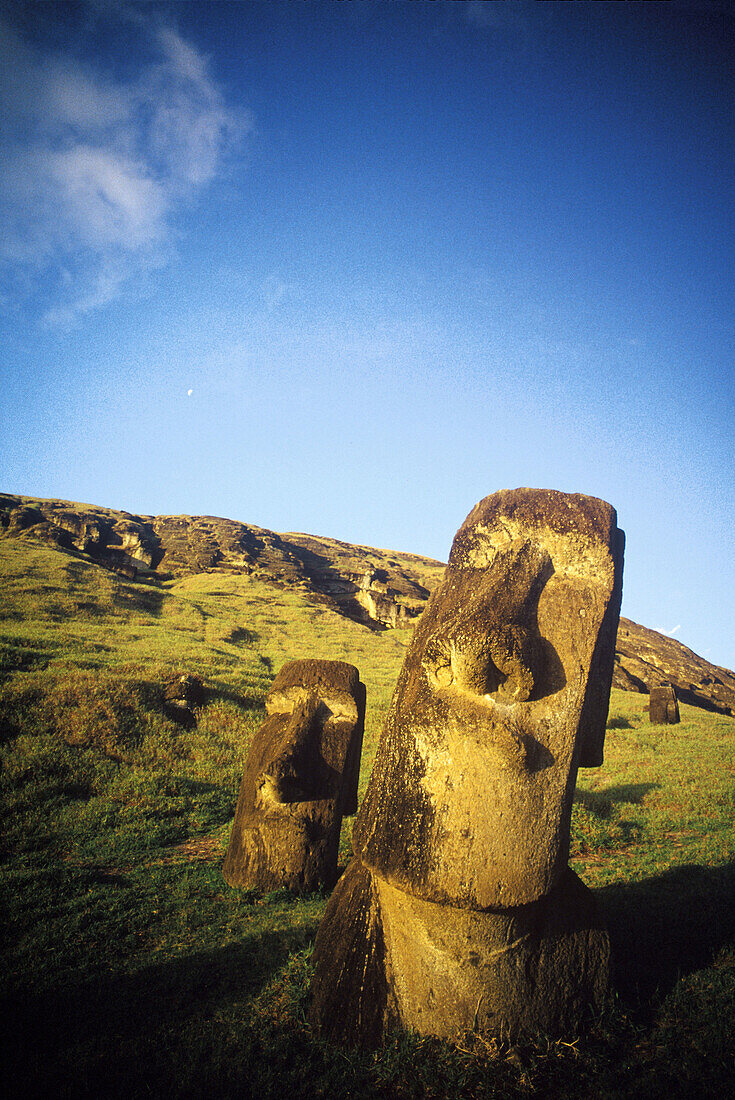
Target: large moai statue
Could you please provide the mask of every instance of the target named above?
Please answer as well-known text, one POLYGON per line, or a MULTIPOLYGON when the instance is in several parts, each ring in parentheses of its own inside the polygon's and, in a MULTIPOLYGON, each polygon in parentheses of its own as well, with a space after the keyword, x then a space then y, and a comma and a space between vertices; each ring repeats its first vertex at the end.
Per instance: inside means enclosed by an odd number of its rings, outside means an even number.
POLYGON ((286 664, 276 677, 266 699, 267 718, 255 736, 247 758, 223 873, 229 885, 270 891, 284 886, 298 893, 333 886, 337 876, 337 859, 342 818, 357 811, 357 793, 364 726, 366 692, 355 666, 339 661, 301 660, 286 664))
POLYGON ((599 1005, 608 986, 609 942, 590 892, 567 866, 572 804, 578 766, 601 765, 621 596, 624 539, 613 508, 598 499, 544 490, 521 489, 496 493, 477 504, 455 537, 444 578, 424 610, 398 680, 368 788, 353 830, 354 858, 330 900, 316 940, 311 1020, 326 1037, 364 1047, 379 1043, 392 1024, 448 1038, 470 1028, 501 1037, 575 1029, 589 1005, 599 1005))

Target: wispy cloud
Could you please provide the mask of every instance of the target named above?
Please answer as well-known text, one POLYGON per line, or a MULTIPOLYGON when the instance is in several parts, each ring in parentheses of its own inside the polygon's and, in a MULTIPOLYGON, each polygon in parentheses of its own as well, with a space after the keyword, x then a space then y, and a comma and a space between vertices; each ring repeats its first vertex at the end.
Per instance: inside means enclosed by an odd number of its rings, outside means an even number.
POLYGON ((673 637, 681 628, 681 624, 679 624, 674 627, 675 628, 667 629, 660 627, 655 628, 657 632, 662 634, 666 636, 673 637))
POLYGON ((531 16, 536 5, 528 0, 495 0, 491 2, 484 0, 466 0, 462 7, 467 22, 482 29, 526 34, 530 28, 531 16))
POLYGON ((7 124, 0 152, 6 166, 4 194, 0 207, 3 224, 0 252, 7 275, 52 288, 53 305, 44 312, 47 323, 67 325, 112 301, 135 276, 162 262, 173 241, 177 217, 223 169, 228 153, 251 127, 248 115, 231 110, 211 75, 206 58, 154 11, 147 19, 138 8, 134 22, 124 8, 94 7, 93 18, 103 20, 111 42, 123 21, 138 35, 138 65, 129 57, 130 76, 112 79, 76 51, 49 53, 28 43, 9 24, 0 22, 0 106, 7 124))

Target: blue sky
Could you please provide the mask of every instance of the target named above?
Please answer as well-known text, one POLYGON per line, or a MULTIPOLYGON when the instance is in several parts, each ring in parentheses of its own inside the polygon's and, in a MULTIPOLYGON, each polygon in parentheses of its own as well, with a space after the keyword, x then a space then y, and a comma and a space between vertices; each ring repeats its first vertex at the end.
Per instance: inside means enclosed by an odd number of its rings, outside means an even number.
POLYGON ((714 662, 735 667, 733 307, 735 121, 732 8, 719 3, 294 3, 0 3, 0 154, 5 178, 0 201, 0 489, 148 513, 216 514, 284 531, 299 530, 446 559, 454 532, 476 501, 497 489, 528 485, 589 493, 611 501, 627 534, 623 614, 670 633, 714 662))

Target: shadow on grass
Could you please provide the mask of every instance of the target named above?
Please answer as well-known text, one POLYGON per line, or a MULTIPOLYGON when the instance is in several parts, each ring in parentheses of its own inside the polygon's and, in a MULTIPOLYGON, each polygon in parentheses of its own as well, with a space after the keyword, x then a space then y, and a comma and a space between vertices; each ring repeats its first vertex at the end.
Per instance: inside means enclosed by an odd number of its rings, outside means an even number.
POLYGON ((735 862, 721 867, 683 866, 642 882, 612 885, 595 892, 610 929, 614 986, 625 999, 634 1001, 642 1008, 654 998, 668 994, 682 975, 710 966, 716 953, 724 946, 735 943, 735 862))
POLYGON ((660 787, 659 783, 646 782, 634 784, 624 784, 598 791, 593 791, 580 788, 575 789, 575 801, 584 807, 584 809, 601 819, 607 819, 610 815, 613 804, 618 803, 640 804, 650 790, 660 787))
POLYGON ((268 687, 264 687, 262 696, 227 688, 206 686, 207 702, 219 701, 232 703, 247 711, 256 710, 264 710, 264 698, 270 684, 269 682, 268 687))
POLYGON ((205 1032, 220 1015, 244 1010, 246 1005, 282 968, 291 954, 313 942, 317 921, 297 928, 258 934, 236 944, 146 966, 130 974, 110 974, 82 983, 4 998, 0 1002, 3 1021, 3 1076, 11 1096, 88 1095, 165 1095, 170 1087, 185 1085, 185 1070, 180 1080, 183 1038, 187 1031, 205 1032), (150 1093, 151 1083, 158 1075, 157 1066, 140 1061, 144 1054, 155 1056, 159 1049, 164 1064, 170 1055, 174 1064, 160 1070, 168 1077, 166 1092, 150 1093))
POLYGON ((616 716, 609 719, 606 727, 608 730, 629 729, 635 728, 628 718, 616 716))

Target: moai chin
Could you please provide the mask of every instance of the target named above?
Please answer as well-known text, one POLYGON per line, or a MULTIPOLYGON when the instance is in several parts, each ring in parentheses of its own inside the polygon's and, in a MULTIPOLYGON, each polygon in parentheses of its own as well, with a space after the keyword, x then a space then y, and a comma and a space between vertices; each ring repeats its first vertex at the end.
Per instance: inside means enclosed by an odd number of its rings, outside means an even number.
POLYGON ((601 765, 622 587, 623 538, 612 506, 593 498, 544 490, 521 489, 496 493, 477 504, 455 537, 444 578, 424 610, 397 684, 368 789, 353 830, 354 860, 332 897, 317 938, 312 1019, 328 1035, 365 1046, 378 1041, 391 1021, 425 1033, 447 1036, 474 1025, 489 1033, 506 1035, 575 1027, 586 1004, 599 1002, 606 988, 609 946, 589 892, 567 867, 571 811, 578 766, 601 765))
POLYGON ((284 886, 298 893, 333 886, 337 876, 337 859, 342 816, 355 814, 364 724, 366 690, 355 667, 340 661, 304 660, 287 663, 277 675, 266 699, 267 717, 254 739, 247 757, 223 873, 229 885, 268 891, 284 886))

